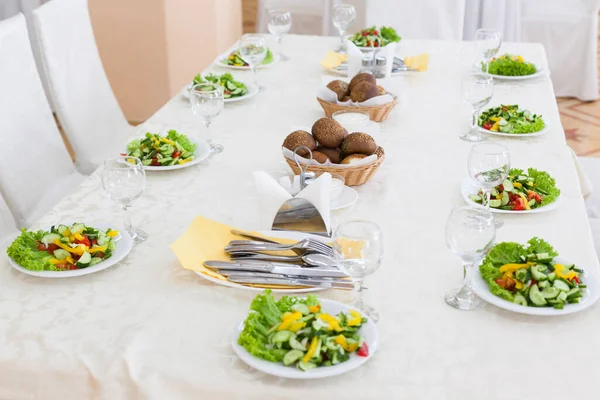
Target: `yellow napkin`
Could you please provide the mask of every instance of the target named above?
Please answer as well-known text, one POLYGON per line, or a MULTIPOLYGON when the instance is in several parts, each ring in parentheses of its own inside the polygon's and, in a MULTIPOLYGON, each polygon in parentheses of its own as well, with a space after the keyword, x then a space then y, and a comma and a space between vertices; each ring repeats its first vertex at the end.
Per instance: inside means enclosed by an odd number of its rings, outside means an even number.
MULTIPOLYGON (((224 250, 225 247, 231 240, 248 239, 231 233, 232 227, 203 217, 197 216, 182 236, 177 239, 171 246, 171 248, 179 260, 182 266, 186 269, 199 272, 218 279, 227 281, 227 278, 208 268, 203 263, 209 260, 230 261, 230 258, 224 250)), ((295 243, 295 240, 267 237, 254 232, 249 232, 253 235, 276 241, 280 243, 287 244, 295 243)), ((251 285, 259 287, 284 289, 282 288, 295 288, 298 286, 270 285, 251 285)), ((276 252, 280 255, 297 255, 292 251, 276 252)))
POLYGON ((346 54, 342 54, 335 52, 328 52, 324 59, 321 61, 321 65, 328 69, 331 69, 340 65, 344 62, 348 60, 348 55, 346 54))
POLYGON ((408 56, 404 58, 404 62, 406 66, 410 68, 414 68, 421 72, 427 71, 428 67, 429 59, 429 55, 426 53, 421 55, 413 56, 408 56))

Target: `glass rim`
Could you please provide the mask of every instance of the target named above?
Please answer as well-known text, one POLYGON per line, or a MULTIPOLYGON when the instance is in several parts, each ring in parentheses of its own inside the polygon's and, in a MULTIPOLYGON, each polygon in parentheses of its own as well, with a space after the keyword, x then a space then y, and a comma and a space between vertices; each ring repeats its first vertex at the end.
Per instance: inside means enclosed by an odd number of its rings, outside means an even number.
POLYGON ((207 82, 202 82, 204 83, 198 83, 191 86, 190 91, 191 92, 209 93, 222 92, 221 86, 220 86, 216 84, 207 82), (211 90, 197 90, 198 87, 212 87, 215 89, 211 90))
POLYGON ((278 15, 285 14, 290 14, 291 16, 291 11, 282 9, 271 9, 269 10, 268 11, 268 15, 275 14, 280 14, 278 15))
POLYGON ((246 39, 254 38, 258 39, 265 40, 265 35, 257 33, 249 33, 242 35, 240 39, 240 42, 246 39))
POLYGON ((334 10, 337 9, 355 9, 355 7, 353 5, 349 4, 339 4, 334 6, 334 10))
POLYGON ((137 157, 125 155, 119 155, 117 156, 113 156, 108 158, 104 160, 103 164, 103 168, 110 169, 118 169, 116 168, 107 166, 107 163, 113 161, 122 160, 126 162, 124 163, 131 166, 135 165, 128 161, 128 159, 132 159, 136 161, 135 167, 136 166, 143 166, 141 160, 137 157))
MULTIPOLYGON (((357 224, 357 223, 370 225, 375 228, 378 233, 378 236, 383 236, 382 231, 379 225, 376 223, 372 221, 366 220, 352 220, 348 221, 345 221, 340 223, 336 228, 333 236, 337 238, 340 227, 342 227, 346 225, 357 224)), ((350 235, 344 234, 343 237, 346 237, 352 239, 356 239, 360 240, 365 238, 363 237, 365 236, 361 237, 354 235, 350 235)))
POLYGON ((485 151, 486 154, 494 155, 499 154, 508 153, 509 151, 507 147, 499 143, 477 143, 472 146, 471 151, 474 152, 483 153, 484 151, 478 149, 481 147, 487 146, 500 148, 497 152, 491 152, 485 151))
POLYGON ((500 31, 496 30, 497 29, 484 28, 480 28, 476 30, 476 34, 480 32, 485 33, 490 33, 499 34, 500 36, 500 31))
POLYGON ((491 74, 483 72, 469 72, 463 77, 479 77, 486 80, 492 80, 493 82, 493 77, 491 74))

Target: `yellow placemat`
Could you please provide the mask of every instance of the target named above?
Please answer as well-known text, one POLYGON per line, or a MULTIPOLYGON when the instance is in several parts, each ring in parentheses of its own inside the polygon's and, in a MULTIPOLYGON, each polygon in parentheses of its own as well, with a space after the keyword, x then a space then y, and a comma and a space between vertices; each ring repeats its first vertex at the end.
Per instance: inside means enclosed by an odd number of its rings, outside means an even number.
MULTIPOLYGON (((172 249, 184 268, 190 270, 202 273, 209 276, 222 280, 227 281, 227 278, 208 268, 203 263, 209 260, 230 261, 230 258, 224 250, 225 246, 232 240, 247 240, 247 238, 237 235, 231 234, 233 228, 229 226, 207 218, 198 216, 194 220, 182 236, 177 239, 171 246, 172 249)), ((254 235, 259 236, 285 244, 295 243, 295 240, 266 237, 255 232, 249 232, 254 235)), ((285 289, 286 288, 297 288, 297 286, 271 285, 249 285, 257 287, 285 289)), ((297 255, 292 251, 276 252, 280 255, 297 255)))
POLYGON ((408 56, 404 58, 404 62, 406 66, 410 68, 414 68, 421 72, 427 71, 429 62, 429 55, 426 53, 421 55, 413 56, 408 56))
POLYGON ((346 54, 342 54, 335 52, 328 52, 323 60, 321 61, 321 65, 328 69, 331 69, 340 65, 344 62, 348 60, 348 55, 346 54))

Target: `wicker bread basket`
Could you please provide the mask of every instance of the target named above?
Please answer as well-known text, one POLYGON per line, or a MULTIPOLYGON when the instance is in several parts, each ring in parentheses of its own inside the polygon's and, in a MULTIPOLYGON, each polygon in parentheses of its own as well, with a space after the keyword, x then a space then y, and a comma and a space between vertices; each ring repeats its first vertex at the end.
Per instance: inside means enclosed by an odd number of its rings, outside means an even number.
POLYGON ((374 106, 359 107, 353 106, 341 105, 334 103, 328 102, 324 100, 317 97, 317 100, 320 104, 325 112, 326 116, 330 118, 332 117, 333 113, 342 110, 356 111, 357 110, 368 112, 371 120, 377 122, 381 122, 385 120, 390 112, 395 107, 398 102, 398 97, 394 97, 394 101, 382 105, 374 106))
MULTIPOLYGON (((345 185, 350 186, 357 186, 366 183, 375 173, 379 169, 385 158, 384 150, 380 147, 376 150, 377 159, 369 164, 358 165, 354 167, 342 167, 335 165, 311 165, 308 167, 308 171, 319 172, 328 172, 343 176, 345 180, 345 185)), ((300 170, 294 160, 288 159, 286 156, 286 161, 295 174, 300 174, 300 170)))

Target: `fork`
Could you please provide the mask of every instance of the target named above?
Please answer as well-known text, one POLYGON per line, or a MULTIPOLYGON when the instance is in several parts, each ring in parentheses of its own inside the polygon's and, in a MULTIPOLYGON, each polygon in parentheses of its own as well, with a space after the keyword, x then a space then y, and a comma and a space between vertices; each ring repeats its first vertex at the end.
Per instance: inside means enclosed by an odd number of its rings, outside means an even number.
POLYGON ((226 252, 263 251, 278 251, 291 250, 299 255, 303 255, 309 252, 317 252, 332 257, 333 255, 333 249, 329 246, 313 239, 308 238, 301 241, 290 245, 266 243, 238 244, 229 244, 225 249, 226 252))

